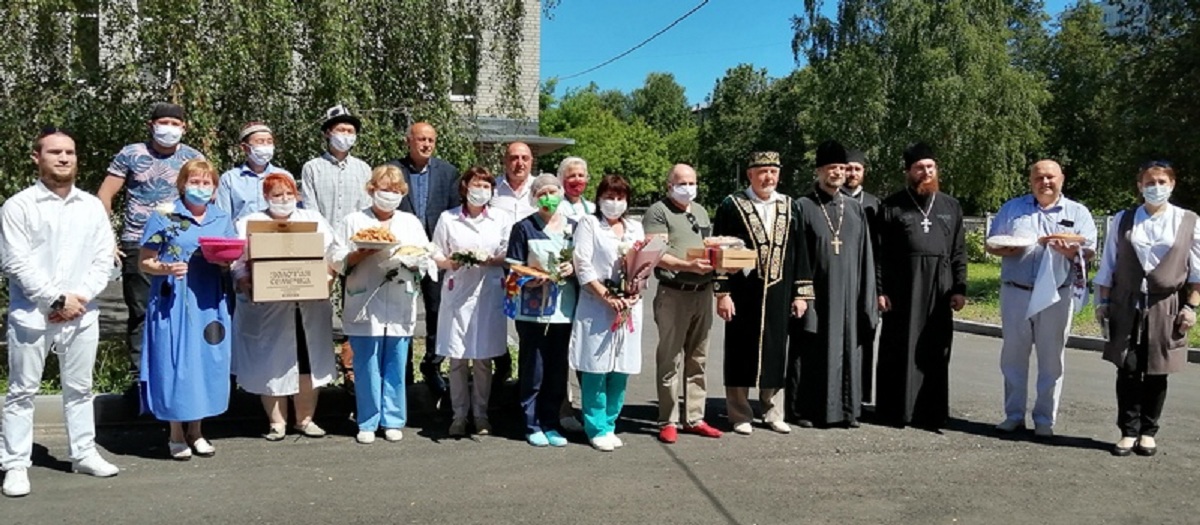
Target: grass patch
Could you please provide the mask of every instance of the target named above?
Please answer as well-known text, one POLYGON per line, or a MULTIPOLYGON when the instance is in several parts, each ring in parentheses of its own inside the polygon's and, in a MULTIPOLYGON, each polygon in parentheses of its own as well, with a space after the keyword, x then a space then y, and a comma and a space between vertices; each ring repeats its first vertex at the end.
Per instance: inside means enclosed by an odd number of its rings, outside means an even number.
MULTIPOLYGON (((956 315, 960 319, 997 324, 1001 324, 999 299, 1000 287, 1000 263, 970 263, 968 270, 968 284, 967 289, 968 305, 956 315)), ((1074 316, 1071 333, 1075 335, 1101 337, 1101 328, 1094 318, 1093 304, 1089 302, 1079 313, 1074 316)), ((1189 334, 1189 347, 1200 347, 1200 330, 1192 330, 1189 334)))
MULTIPOLYGON (((98 344, 96 362, 93 374, 93 390, 97 393, 121 393, 133 384, 134 379, 129 370, 129 355, 126 344, 121 340, 103 340, 98 344)), ((55 394, 61 392, 61 382, 58 356, 51 352, 47 358, 39 393, 44 394, 55 394)), ((6 393, 8 384, 8 345, 0 345, 0 393, 6 393)))

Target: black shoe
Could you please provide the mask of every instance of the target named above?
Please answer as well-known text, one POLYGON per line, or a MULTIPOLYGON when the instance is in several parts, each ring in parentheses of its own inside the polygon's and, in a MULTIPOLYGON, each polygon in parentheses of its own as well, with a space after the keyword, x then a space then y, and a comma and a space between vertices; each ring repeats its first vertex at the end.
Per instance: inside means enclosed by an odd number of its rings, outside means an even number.
POLYGON ((854 418, 850 418, 845 423, 846 427, 852 429, 860 428, 861 426, 860 422, 854 418))
POLYGON ((1133 450, 1132 448, 1119 447, 1114 445, 1111 452, 1115 456, 1121 457, 1125 457, 1130 456, 1133 450))
POLYGON ((1140 456, 1147 457, 1151 457, 1155 455, 1157 451, 1157 446, 1153 447, 1146 447, 1142 446, 1139 439, 1138 444, 1133 447, 1132 451, 1140 456))
POLYGON ((816 425, 810 420, 804 419, 798 419, 795 424, 801 428, 812 428, 816 425))

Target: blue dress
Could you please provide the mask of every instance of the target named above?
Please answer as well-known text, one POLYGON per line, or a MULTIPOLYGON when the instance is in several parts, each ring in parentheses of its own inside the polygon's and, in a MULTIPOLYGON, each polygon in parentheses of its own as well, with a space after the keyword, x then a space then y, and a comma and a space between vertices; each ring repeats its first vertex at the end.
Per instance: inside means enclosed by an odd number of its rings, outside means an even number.
POLYGON ((221 414, 227 410, 230 392, 231 320, 228 295, 223 284, 223 269, 205 260, 199 248, 199 237, 237 238, 236 231, 229 214, 213 205, 209 205, 202 222, 198 223, 180 200, 175 200, 175 213, 170 218, 153 212, 145 226, 141 247, 157 251, 159 260, 166 263, 188 261, 187 277, 152 276, 145 325, 140 378, 143 412, 148 411, 163 421, 194 421, 221 414))

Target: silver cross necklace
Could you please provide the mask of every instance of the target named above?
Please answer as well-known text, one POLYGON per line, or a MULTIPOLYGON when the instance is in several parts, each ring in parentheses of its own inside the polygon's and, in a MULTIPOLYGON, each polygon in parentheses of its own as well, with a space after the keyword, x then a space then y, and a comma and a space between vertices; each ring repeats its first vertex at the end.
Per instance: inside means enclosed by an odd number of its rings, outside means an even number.
MULTIPOLYGON (((843 243, 840 239, 840 232, 844 223, 844 197, 838 199, 839 217, 837 228, 835 229, 830 216, 826 210, 825 205, 821 203, 819 194, 815 194, 817 197, 817 203, 821 210, 827 222, 827 224, 834 238, 830 242, 833 248, 834 255, 840 255, 840 247, 843 243)), ((831 200, 834 198, 831 195, 831 200)))
POLYGON ((907 192, 917 209, 923 216, 923 220, 919 223, 922 227, 924 233, 929 233, 931 224, 929 217, 936 198, 936 193, 932 193, 927 209, 923 210, 913 194, 911 188, 906 188, 907 192))

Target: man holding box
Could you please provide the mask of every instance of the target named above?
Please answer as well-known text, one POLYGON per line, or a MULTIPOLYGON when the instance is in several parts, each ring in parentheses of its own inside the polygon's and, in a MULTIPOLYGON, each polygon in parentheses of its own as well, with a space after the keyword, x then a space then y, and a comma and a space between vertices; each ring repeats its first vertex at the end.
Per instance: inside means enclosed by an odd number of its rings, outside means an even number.
POLYGON ((685 378, 684 403, 686 419, 682 428, 683 432, 713 438, 721 437, 721 432, 704 422, 706 396, 706 362, 708 347, 708 334, 713 321, 713 299, 710 291, 713 267, 705 258, 689 259, 685 256, 689 249, 704 248, 703 238, 712 228, 705 208, 693 204, 698 188, 696 171, 688 164, 676 164, 669 173, 667 182, 668 196, 648 208, 643 220, 646 236, 662 235, 667 237, 668 250, 656 269, 659 285, 653 304, 655 320, 659 331, 659 342, 656 356, 660 430, 659 441, 673 444, 677 439, 679 415, 678 386, 681 361, 685 378))
POLYGON ((816 293, 814 303, 802 319, 794 320, 790 340, 785 409, 787 417, 803 427, 838 425, 857 428, 861 408, 862 352, 858 339, 861 329, 858 323, 865 322, 873 329, 878 320, 874 265, 866 215, 858 201, 839 192, 846 178, 847 150, 835 141, 825 141, 816 150, 816 182, 809 193, 798 199, 809 249, 808 253, 816 293))
POLYGON ((789 434, 790 428, 783 420, 780 391, 784 387, 789 317, 802 318, 807 308, 807 301, 813 299, 813 286, 802 217, 798 206, 790 198, 775 191, 778 183, 781 163, 777 152, 752 153, 747 171, 751 188, 727 196, 717 209, 714 230, 714 235, 736 237, 758 255, 754 267, 715 278, 714 290, 717 301, 717 313, 726 323, 724 371, 728 416, 735 432, 744 435, 751 434, 753 414, 748 399, 749 387, 758 387, 763 409, 763 420, 773 431, 789 434))

